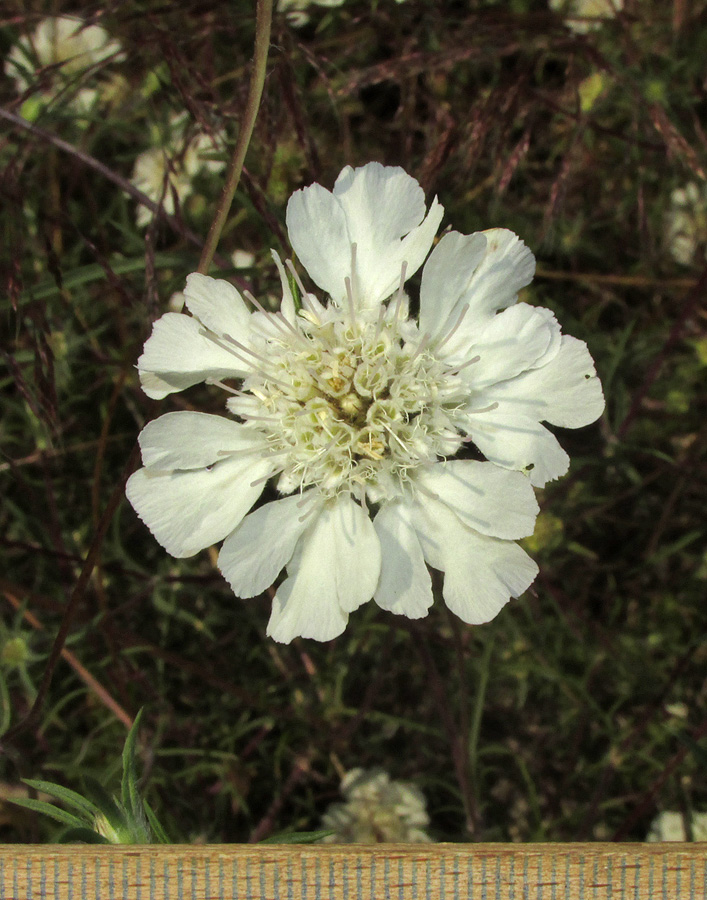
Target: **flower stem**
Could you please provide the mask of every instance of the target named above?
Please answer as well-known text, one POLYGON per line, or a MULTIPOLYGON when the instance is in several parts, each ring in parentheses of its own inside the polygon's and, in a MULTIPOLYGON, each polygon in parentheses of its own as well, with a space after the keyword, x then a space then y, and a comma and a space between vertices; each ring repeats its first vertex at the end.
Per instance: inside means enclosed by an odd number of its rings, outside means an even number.
POLYGON ((226 175, 226 179, 218 209, 210 228, 202 253, 197 271, 206 275, 209 269, 238 184, 259 109, 265 79, 271 29, 273 0, 257 0, 256 15, 256 29, 253 65, 246 106, 234 152, 226 175))

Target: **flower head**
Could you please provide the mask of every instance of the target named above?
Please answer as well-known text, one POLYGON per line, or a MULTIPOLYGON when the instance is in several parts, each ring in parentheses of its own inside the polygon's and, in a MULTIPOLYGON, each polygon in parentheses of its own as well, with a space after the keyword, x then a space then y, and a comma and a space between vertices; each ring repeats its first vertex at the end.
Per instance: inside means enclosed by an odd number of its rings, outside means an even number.
POLYGON ((278 11, 285 14, 290 24, 296 27, 300 27, 304 25, 309 21, 308 8, 312 5, 329 8, 335 8, 343 5, 344 0, 279 0, 277 7, 278 11))
POLYGON ((691 181, 683 187, 674 189, 671 194, 669 210, 666 217, 666 243, 670 253, 675 261, 686 266, 692 264, 698 248, 702 248, 707 259, 707 185, 699 185, 691 181))
POLYGON ((414 786, 401 781, 392 781, 387 773, 381 770, 367 770, 356 768, 346 773, 341 784, 341 790, 345 798, 345 803, 331 805, 322 819, 322 827, 333 830, 334 834, 325 838, 325 842, 346 843, 413 843, 432 842, 425 829, 429 823, 424 795, 414 786))
POLYGON ((514 541, 532 533, 538 508, 532 487, 564 473, 570 461, 541 421, 572 427, 590 423, 602 412, 603 397, 585 344, 563 336, 550 311, 515 303, 518 290, 532 279, 534 258, 513 233, 499 229, 473 235, 447 234, 437 245, 423 269, 418 318, 412 316, 404 282, 425 262, 443 213, 436 199, 427 212, 421 187, 400 169, 371 164, 359 169, 344 168, 331 193, 317 184, 296 193, 287 207, 290 242, 312 279, 330 297, 326 305, 300 283, 299 297, 294 296, 278 256, 283 296, 280 312, 249 311, 241 295, 229 283, 197 274, 188 276, 185 294, 188 314, 168 313, 158 320, 138 364, 143 390, 156 399, 206 380, 230 392, 226 405, 233 419, 193 412, 171 412, 148 424, 139 437, 145 466, 131 477, 126 494, 157 539, 175 556, 188 556, 224 538, 218 565, 238 596, 255 596, 271 585, 284 567, 288 574, 276 592, 267 633, 283 642, 299 635, 325 640, 342 633, 351 612, 373 597, 380 607, 415 619, 425 615, 434 599, 427 564, 445 573, 443 595, 448 606, 467 623, 487 622, 533 581, 538 568, 514 541), (277 497, 247 514, 270 481, 277 497), (468 458, 474 446, 492 462, 468 458))
MULTIPOLYGON (((212 158, 216 148, 212 137, 203 133, 187 134, 188 117, 184 115, 175 115, 170 118, 167 137, 160 144, 143 152, 136 158, 131 179, 131 183, 156 203, 161 202, 166 212, 171 216, 175 211, 175 196, 181 204, 193 193, 195 176, 203 171, 215 173, 225 168, 225 161, 212 158)), ((152 221, 153 212, 141 204, 137 209, 136 218, 139 227, 145 227, 152 221)))
MULTIPOLYGON (((662 811, 652 822, 646 840, 650 842, 662 842, 666 841, 683 842, 688 840, 684 816, 678 811, 662 811)), ((696 812, 691 815, 690 825, 693 841, 707 841, 707 812, 696 812)))
MULTIPOLYGON (((54 66, 43 92, 44 100, 51 100, 68 84, 75 80, 80 80, 89 69, 98 67, 110 58, 122 59, 121 45, 101 26, 86 24, 83 19, 72 16, 60 16, 43 19, 29 38, 21 38, 10 50, 5 63, 5 73, 14 80, 19 91, 26 91, 36 80, 35 70, 54 66)), ((98 95, 98 89, 84 86, 76 95, 73 102, 79 109, 86 111, 93 106, 98 95)))
POLYGON ((550 9, 564 13, 567 17, 566 23, 571 30, 580 34, 584 34, 601 26, 603 22, 616 16, 623 8, 624 0, 549 0, 550 9))

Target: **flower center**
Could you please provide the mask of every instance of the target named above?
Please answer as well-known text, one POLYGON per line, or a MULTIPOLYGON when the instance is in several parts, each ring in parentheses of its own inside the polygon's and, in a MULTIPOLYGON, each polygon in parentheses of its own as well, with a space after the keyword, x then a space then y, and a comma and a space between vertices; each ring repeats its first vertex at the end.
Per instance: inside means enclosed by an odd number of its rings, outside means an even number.
POLYGON ((468 396, 468 387, 429 351, 414 322, 408 319, 398 322, 398 310, 383 309, 377 321, 352 319, 348 312, 330 307, 323 322, 304 312, 297 319, 296 328, 282 328, 276 337, 269 336, 259 351, 259 370, 244 381, 243 393, 227 402, 230 410, 264 434, 271 452, 283 461, 277 488, 283 493, 314 487, 329 497, 347 491, 374 501, 400 493, 416 467, 455 454, 463 442, 454 424, 468 396))

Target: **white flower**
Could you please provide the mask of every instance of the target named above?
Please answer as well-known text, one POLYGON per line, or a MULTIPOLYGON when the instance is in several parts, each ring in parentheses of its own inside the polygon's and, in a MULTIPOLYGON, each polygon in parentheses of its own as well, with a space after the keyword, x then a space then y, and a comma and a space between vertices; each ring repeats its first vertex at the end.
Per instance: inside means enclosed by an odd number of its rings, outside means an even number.
POLYGON ((682 265, 690 265, 693 261, 698 247, 703 246, 705 258, 707 258, 707 185, 700 186, 692 182, 681 188, 674 189, 671 194, 670 208, 666 218, 666 240, 668 248, 675 261, 682 265))
MULTIPOLYGON (((24 91, 37 81, 38 76, 35 70, 53 66, 57 69, 48 75, 47 86, 42 94, 47 102, 57 96, 67 85, 74 81, 80 82, 87 70, 98 67, 111 57, 116 61, 124 58, 120 43, 111 37, 105 29, 97 25, 87 25, 82 18, 72 16, 49 17, 40 22, 32 36, 21 38, 11 49, 7 57, 4 68, 5 74, 15 81, 18 91, 24 91)), ((83 87, 72 100, 72 105, 85 112, 94 105, 99 93, 96 87, 83 87)))
MULTIPOLYGON (((673 811, 663 811, 653 820, 646 841, 655 842, 670 841, 683 842, 688 841, 683 814, 673 811)), ((693 841, 707 841, 707 812, 696 812, 692 814, 690 825, 693 841)))
POLYGON ((569 459, 540 420, 573 428, 594 421, 603 409, 603 397, 585 344, 563 336, 551 312, 515 303, 517 291, 532 278, 533 257, 515 235, 500 229, 468 236, 447 234, 431 254, 422 276, 419 323, 411 315, 403 284, 425 261, 443 212, 435 199, 427 215, 421 186, 401 170, 373 163, 359 169, 344 168, 331 193, 317 184, 293 194, 286 212, 290 241, 311 277, 331 298, 327 306, 303 288, 299 310, 278 257, 283 295, 280 313, 250 312, 234 286, 196 273, 188 276, 185 297, 190 315, 168 313, 157 321, 138 364, 143 390, 156 399, 203 381, 216 382, 233 393, 226 405, 236 420, 194 412, 171 412, 148 424, 139 437, 145 466, 129 479, 127 497, 158 540, 174 556, 189 556, 225 537, 218 564, 237 596, 257 596, 288 570, 275 596, 267 633, 283 642, 298 635, 326 640, 343 632, 350 613, 372 597, 381 608, 416 619, 425 615, 434 600, 427 564, 445 573, 442 597, 466 623, 486 623, 533 582, 538 567, 514 541, 532 533, 538 509, 532 487, 565 472, 569 459), (280 496, 246 515, 271 478, 280 496), (454 457, 472 442, 494 463, 454 457))
MULTIPOLYGON (((131 179, 132 184, 157 203, 161 200, 165 211, 171 215, 175 212, 175 195, 181 204, 193 193, 193 178, 202 171, 217 173, 225 167, 225 161, 211 158, 217 149, 211 136, 199 132, 187 137, 186 130, 188 117, 181 115, 171 116, 165 145, 151 148, 138 155, 135 162, 131 179)), ((145 206, 139 205, 135 216, 139 227, 146 227, 154 217, 152 211, 145 206)))
POLYGON ((332 804, 322 818, 322 828, 334 830, 334 834, 327 837, 323 841, 337 843, 413 843, 432 842, 425 829, 429 822, 424 795, 415 786, 399 781, 391 781, 387 773, 379 770, 365 770, 358 768, 348 771, 342 780, 341 789, 345 799, 345 804, 332 804))
POLYGON ((623 9, 624 0, 549 0, 550 9, 563 13, 566 17, 566 24, 572 31, 582 34, 600 27, 605 20, 613 18, 623 9))
POLYGON ((296 27, 300 27, 306 24, 309 20, 309 16, 306 11, 311 5, 315 5, 327 8, 335 8, 343 5, 344 0, 278 0, 277 7, 278 11, 285 14, 290 24, 296 27))

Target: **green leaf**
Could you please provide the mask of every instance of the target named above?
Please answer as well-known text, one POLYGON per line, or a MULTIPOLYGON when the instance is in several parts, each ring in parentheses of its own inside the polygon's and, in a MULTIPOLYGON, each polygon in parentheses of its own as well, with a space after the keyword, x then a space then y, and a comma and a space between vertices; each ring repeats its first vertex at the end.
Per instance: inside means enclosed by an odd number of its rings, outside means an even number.
POLYGON ((74 791, 57 784, 39 780, 27 779, 23 779, 23 782, 35 790, 48 794, 58 800, 86 815, 91 822, 98 811, 97 807, 91 801, 74 791))
POLYGON ((317 830, 319 831, 301 832, 290 832, 274 835, 260 842, 262 844, 304 844, 313 843, 333 834, 333 830, 317 830))
POLYGON ((122 828, 125 824, 125 816, 124 811, 115 798, 108 794, 104 787, 97 780, 90 776, 84 776, 84 782, 86 786, 86 792, 94 804, 110 823, 116 826, 120 825, 122 828))
POLYGON ((30 810, 38 812, 48 816, 66 825, 78 828, 86 828, 86 822, 78 817, 60 808, 46 802, 27 798, 6 798, 6 801, 30 810))
POLYGON ((286 275, 288 284, 292 294, 295 309, 298 313, 301 310, 302 306, 301 292, 295 278, 290 270, 286 268, 286 275))
POLYGON ((89 828, 71 828, 67 829, 60 834, 57 839, 57 843, 61 843, 80 842, 92 844, 109 844, 110 842, 102 835, 89 828))
POLYGON ((138 731, 142 713, 142 708, 137 714, 126 739, 122 755, 123 771, 121 786, 121 800, 126 812, 130 818, 135 818, 141 810, 142 805, 137 786, 137 772, 135 762, 135 749, 138 731))
POLYGON ((153 833, 159 843, 164 844, 172 844, 163 827, 157 818, 149 803, 144 800, 144 806, 145 812, 153 833))

